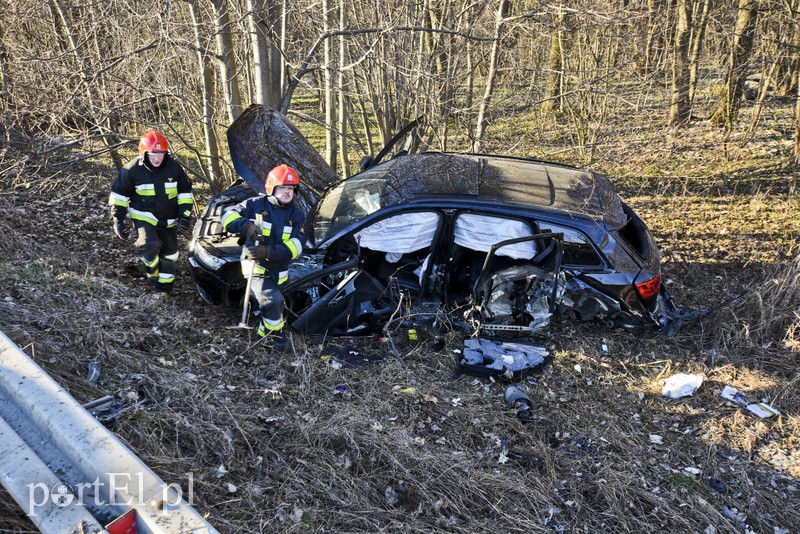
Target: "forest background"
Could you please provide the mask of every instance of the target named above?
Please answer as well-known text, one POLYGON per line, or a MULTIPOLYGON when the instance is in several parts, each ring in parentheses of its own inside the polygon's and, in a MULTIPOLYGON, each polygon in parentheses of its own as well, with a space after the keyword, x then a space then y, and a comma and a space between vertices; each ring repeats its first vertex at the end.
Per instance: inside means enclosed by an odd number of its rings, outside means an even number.
MULTIPOLYGON (((181 485, 193 473, 197 506, 223 532, 348 531, 793 532, 800 524, 796 503, 800 473, 797 260, 800 213, 796 189, 800 95, 800 4, 799 0, 546 2, 495 0, 348 1, 194 0, 107 2, 5 0, 0 11, 0 231, 0 327, 82 402, 113 392, 131 408, 108 425, 167 481, 181 485), (201 304, 183 262, 175 298, 164 304, 146 296, 134 252, 112 239, 105 203, 111 181, 145 129, 161 129, 194 179, 199 205, 236 179, 224 140, 226 127, 252 102, 278 108, 294 121, 343 178, 411 119, 426 118, 426 149, 475 151, 537 157, 589 167, 607 174, 655 233, 661 248, 665 279, 680 305, 699 310, 749 288, 748 295, 671 338, 604 330, 592 324, 554 326, 550 347, 556 358, 542 375, 528 381, 538 422, 524 426, 503 406, 501 385, 452 376, 454 339, 441 351, 427 341, 396 343, 400 351, 366 368, 332 369, 330 354, 377 350, 367 341, 341 345, 296 339, 291 357, 267 359, 245 338, 219 326, 237 321, 237 314, 201 304), (781 409, 778 420, 761 420, 719 399, 722 385, 732 385, 781 409), (692 399, 669 403, 659 395, 665 377, 680 370, 706 375, 704 386, 692 399), (101 359, 103 372, 97 384, 85 381, 87 363, 101 359)), ((0 530, 23 533, 33 528, 5 494, 0 499, 0 530)))

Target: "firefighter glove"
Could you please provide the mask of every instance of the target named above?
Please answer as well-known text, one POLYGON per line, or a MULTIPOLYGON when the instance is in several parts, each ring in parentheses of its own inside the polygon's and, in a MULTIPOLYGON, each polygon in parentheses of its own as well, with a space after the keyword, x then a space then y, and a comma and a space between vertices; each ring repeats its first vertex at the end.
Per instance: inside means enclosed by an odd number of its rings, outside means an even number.
POLYGON ((253 223, 249 223, 244 232, 244 237, 249 241, 254 241, 261 237, 261 229, 258 225, 253 223))
POLYGON ((189 236, 190 232, 190 226, 191 222, 189 218, 184 217, 180 217, 177 221, 177 231, 180 235, 185 236, 189 236))
POLYGON ((243 247, 242 259, 256 260, 257 261, 268 259, 269 253, 268 249, 266 245, 250 245, 243 247))
POLYGON ((126 224, 124 219, 113 218, 113 228, 116 235, 119 239, 123 240, 127 240, 130 234, 130 230, 126 224))

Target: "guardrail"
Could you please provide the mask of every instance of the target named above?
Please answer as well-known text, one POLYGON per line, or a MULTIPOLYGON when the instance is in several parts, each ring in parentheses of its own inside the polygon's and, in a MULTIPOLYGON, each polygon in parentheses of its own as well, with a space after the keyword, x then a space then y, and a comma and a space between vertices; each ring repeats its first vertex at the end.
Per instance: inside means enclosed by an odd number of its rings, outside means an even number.
POLYGON ((0 332, 0 476, 3 485, 35 525, 45 534, 105 532, 133 534, 218 533, 191 505, 191 492, 188 501, 182 488, 163 481, 4 334, 0 332))

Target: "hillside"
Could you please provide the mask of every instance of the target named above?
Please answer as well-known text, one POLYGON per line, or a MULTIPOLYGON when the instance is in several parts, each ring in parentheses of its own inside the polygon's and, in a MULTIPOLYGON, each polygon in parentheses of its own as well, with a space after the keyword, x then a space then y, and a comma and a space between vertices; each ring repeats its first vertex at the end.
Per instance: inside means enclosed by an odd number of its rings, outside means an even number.
MULTIPOLYGON (((105 204, 114 170, 97 160, 73 162, 81 155, 59 151, 31 159, 57 141, 12 139, 0 145, 0 328, 82 402, 114 394, 129 408, 106 424, 167 482, 193 489, 193 504, 222 532, 733 532, 788 533, 800 529, 800 408, 797 328, 800 218, 795 169, 790 169, 790 102, 783 103, 750 139, 730 137, 701 120, 676 133, 629 117, 616 117, 614 140, 596 147, 591 168, 606 173, 654 232, 661 249, 665 279, 677 302, 690 311, 710 307, 748 288, 748 295, 667 339, 654 330, 609 330, 595 323, 553 325, 547 339, 554 361, 523 381, 533 401, 534 422, 522 423, 502 401, 505 384, 454 374, 459 337, 453 333, 442 347, 426 334, 412 342, 402 330, 388 332, 393 344, 378 344, 376 339, 312 339, 294 335, 292 352, 278 355, 252 347, 254 334, 236 329, 238 310, 205 306, 193 289, 183 245, 175 294, 165 301, 148 292, 135 250, 113 237, 105 204), (762 419, 719 397, 724 385, 733 386, 781 410, 780 419, 762 419), (665 379, 678 372, 702 374, 706 380, 694 396, 672 401, 660 395, 665 379), (101 376, 95 384, 84 379, 91 361, 100 361, 101 376), (370 363, 331 365, 356 352, 370 363)), ((0 494, 0 532, 27 532, 33 528, 7 495, 0 494)), ((508 146, 515 129, 496 128, 488 148, 508 146)), ((519 155, 555 153, 555 143, 519 146, 519 155)))

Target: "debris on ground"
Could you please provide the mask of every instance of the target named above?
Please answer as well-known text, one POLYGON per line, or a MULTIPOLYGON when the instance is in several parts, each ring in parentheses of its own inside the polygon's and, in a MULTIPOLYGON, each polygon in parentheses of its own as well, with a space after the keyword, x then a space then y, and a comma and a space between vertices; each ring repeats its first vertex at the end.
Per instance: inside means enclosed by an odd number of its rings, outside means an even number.
POLYGON ((749 411, 761 418, 768 418, 776 416, 780 416, 780 412, 766 403, 764 402, 751 402, 747 395, 734 387, 726 385, 721 392, 722 397, 744 407, 749 411))
POLYGON ((482 337, 465 339, 462 351, 462 357, 460 361, 462 371, 468 374, 480 376, 494 376, 517 373, 536 369, 545 363, 550 355, 545 345, 528 342, 512 341, 503 341, 482 337))
POLYGON ((96 383, 100 376, 100 361, 90 361, 87 366, 86 380, 92 384, 96 383))
POLYGON ((694 374, 677 373, 666 380, 662 392, 663 396, 674 399, 693 395, 702 384, 704 379, 702 375, 694 374))
POLYGON ((101 423, 107 423, 114 420, 144 404, 147 401, 128 402, 124 399, 117 396, 108 395, 83 404, 83 407, 101 423))
POLYGON ((532 412, 532 405, 531 400, 524 387, 519 384, 509 384, 504 391, 504 399, 509 407, 516 409, 516 417, 525 422, 535 421, 536 417, 532 412))

